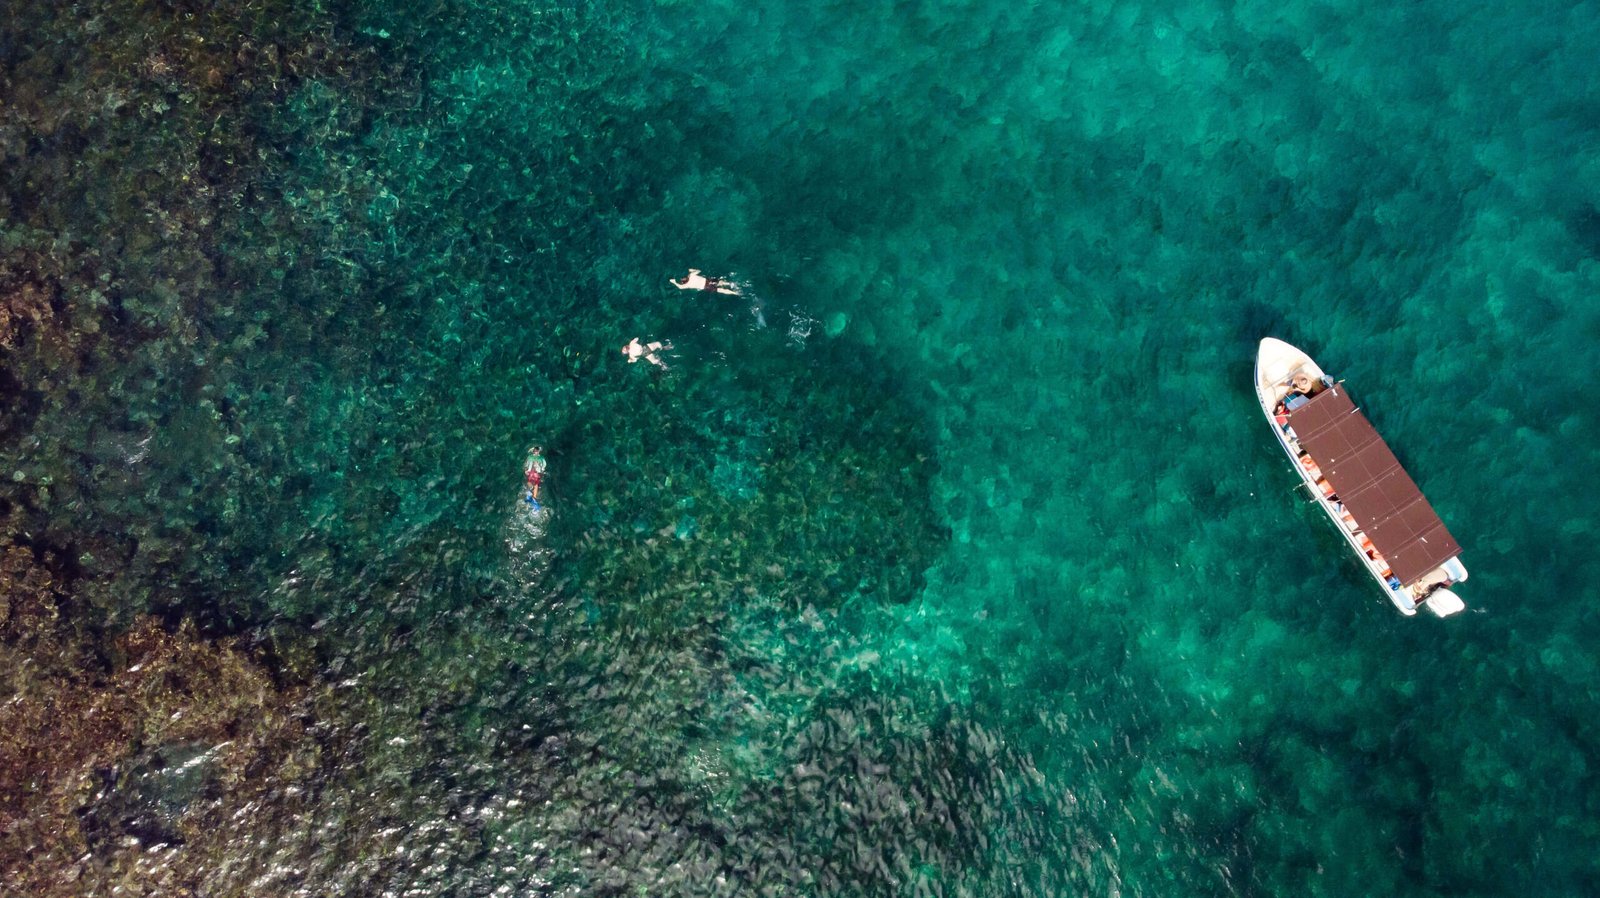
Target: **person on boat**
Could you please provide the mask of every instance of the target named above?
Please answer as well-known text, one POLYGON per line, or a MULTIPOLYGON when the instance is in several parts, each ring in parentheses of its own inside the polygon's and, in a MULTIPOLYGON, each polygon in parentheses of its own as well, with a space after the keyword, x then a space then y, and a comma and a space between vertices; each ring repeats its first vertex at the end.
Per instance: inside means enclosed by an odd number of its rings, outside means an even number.
POLYGON ((1289 389, 1283 400, 1283 406, 1286 411, 1291 411, 1303 405, 1326 388, 1326 384, 1323 380, 1314 378, 1302 370, 1292 376, 1287 383, 1289 389))
POLYGON ((626 357, 630 364, 637 363, 641 358, 665 370, 669 366, 657 355, 658 351, 671 349, 673 345, 669 342, 650 342, 643 345, 636 336, 622 347, 621 351, 626 357))
POLYGON ((669 283, 683 290, 695 290, 705 292, 713 292, 725 295, 736 296, 745 295, 742 286, 729 278, 704 276, 699 269, 689 269, 688 274, 681 280, 669 279, 669 283))

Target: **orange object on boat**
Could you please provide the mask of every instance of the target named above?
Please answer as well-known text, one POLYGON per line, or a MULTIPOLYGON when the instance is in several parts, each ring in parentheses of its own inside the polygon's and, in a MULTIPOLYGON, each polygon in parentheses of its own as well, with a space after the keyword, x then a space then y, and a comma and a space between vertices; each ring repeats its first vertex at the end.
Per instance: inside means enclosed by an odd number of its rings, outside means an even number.
POLYGON ((1314 480, 1323 477, 1320 469, 1316 462, 1307 454, 1300 456, 1299 461, 1302 467, 1314 480))

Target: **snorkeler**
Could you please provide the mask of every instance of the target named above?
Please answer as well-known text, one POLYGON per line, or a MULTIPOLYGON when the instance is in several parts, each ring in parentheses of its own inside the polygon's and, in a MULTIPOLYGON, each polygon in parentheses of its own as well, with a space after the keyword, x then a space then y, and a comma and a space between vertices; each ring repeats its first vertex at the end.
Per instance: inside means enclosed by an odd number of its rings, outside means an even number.
POLYGON ((651 342, 643 345, 636 337, 622 347, 621 351, 627 358, 630 364, 637 362, 641 358, 664 369, 669 368, 656 353, 661 350, 669 350, 673 345, 669 342, 651 342))
POLYGON ((525 500, 536 509, 539 507, 538 496, 547 464, 542 454, 542 447, 536 445, 529 447, 524 465, 525 475, 525 485, 527 489, 525 500))
POLYGON ((740 284, 730 279, 721 277, 705 277, 699 269, 689 269, 688 274, 681 280, 668 279, 670 283, 682 290, 694 290, 717 293, 734 296, 742 296, 744 292, 740 284))
POLYGON ((712 292, 724 295, 747 298, 750 304, 749 310, 758 328, 765 328, 767 324, 764 315, 765 301, 758 295, 746 292, 747 285, 731 278, 721 277, 707 277, 702 274, 700 269, 690 269, 688 274, 681 280, 668 279, 670 283, 682 290, 693 290, 703 292, 712 292))

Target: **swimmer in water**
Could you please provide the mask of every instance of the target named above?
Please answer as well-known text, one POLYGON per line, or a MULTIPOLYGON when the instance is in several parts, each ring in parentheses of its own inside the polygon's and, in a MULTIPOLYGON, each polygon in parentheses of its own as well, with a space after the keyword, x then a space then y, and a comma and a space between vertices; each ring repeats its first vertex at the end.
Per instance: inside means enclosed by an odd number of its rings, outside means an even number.
POLYGON ((669 283, 681 289, 745 298, 750 302, 749 310, 756 322, 757 328, 765 328, 767 324, 764 315, 765 302, 760 296, 746 292, 746 285, 730 278, 704 276, 699 269, 690 269, 688 274, 681 280, 669 279, 669 283))
POLYGON ((542 454, 542 447, 535 445, 528 449, 524 465, 525 475, 525 484, 528 490, 530 499, 537 501, 543 477, 547 464, 542 454))
POLYGON ((656 353, 662 350, 669 350, 673 345, 669 342, 651 342, 647 344, 641 344, 638 338, 634 338, 620 349, 630 364, 637 363, 641 358, 665 370, 668 366, 660 358, 656 353))
POLYGON ((689 269, 688 274, 681 280, 668 279, 670 283, 682 290, 694 290, 706 292, 714 292, 725 295, 738 296, 744 295, 743 288, 736 282, 728 278, 704 276, 699 269, 689 269))

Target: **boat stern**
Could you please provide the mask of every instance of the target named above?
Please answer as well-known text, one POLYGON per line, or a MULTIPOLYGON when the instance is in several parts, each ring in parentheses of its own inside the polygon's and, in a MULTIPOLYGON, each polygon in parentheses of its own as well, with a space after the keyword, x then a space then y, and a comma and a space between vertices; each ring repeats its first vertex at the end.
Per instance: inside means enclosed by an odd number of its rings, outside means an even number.
POLYGON ((1434 589, 1422 603, 1428 610, 1438 617, 1444 618, 1460 612, 1465 609, 1465 603, 1452 591, 1445 588, 1434 589))

